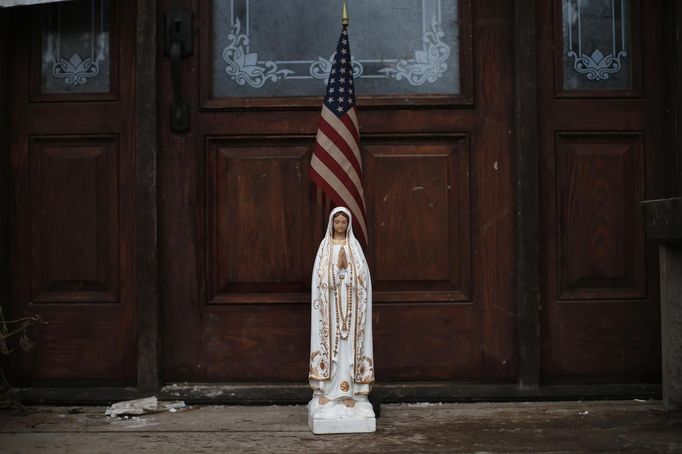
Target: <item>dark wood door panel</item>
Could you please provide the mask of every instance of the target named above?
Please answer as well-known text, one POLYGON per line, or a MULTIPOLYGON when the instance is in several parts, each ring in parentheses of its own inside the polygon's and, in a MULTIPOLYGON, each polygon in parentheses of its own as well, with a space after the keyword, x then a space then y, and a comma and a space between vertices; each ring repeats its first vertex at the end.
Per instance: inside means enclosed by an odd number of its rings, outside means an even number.
MULTIPOLYGON (((320 236, 322 212, 314 206, 305 170, 310 158, 310 145, 300 139, 209 137, 203 156, 192 150, 196 166, 178 165, 186 159, 180 154, 167 156, 177 163, 165 169, 167 181, 193 177, 201 166, 206 176, 206 186, 185 187, 164 197, 166 252, 173 249, 177 254, 163 259, 164 282, 172 283, 174 291, 163 294, 167 326, 181 327, 183 335, 168 329, 164 335, 166 380, 296 381, 305 375, 305 358, 309 340, 309 273, 314 255, 314 239, 320 236), (199 278, 206 253, 206 282, 199 278), (178 200, 185 201, 178 212, 178 200)), ((373 215, 370 230, 388 238, 389 247, 376 238, 372 254, 375 290, 374 322, 376 351, 383 351, 386 380, 488 379, 514 376, 513 343, 507 338, 498 336, 500 325, 509 329, 512 311, 499 304, 491 310, 485 309, 494 296, 494 289, 480 289, 481 298, 475 301, 471 276, 470 198, 469 181, 471 173, 468 136, 460 134, 449 137, 396 139, 370 138, 365 148, 368 194, 373 215), (410 273, 395 279, 382 279, 381 266, 400 267, 410 273), (442 263, 436 268, 433 264, 440 254, 442 263), (492 315, 501 311, 506 314, 496 320, 492 315)), ((490 256, 479 260, 480 266, 509 266, 490 256)), ((486 269, 488 277, 497 271, 486 269)))
POLYGON ((365 139, 366 189, 370 207, 369 218, 373 226, 371 239, 373 246, 368 255, 373 270, 374 288, 374 301, 471 301, 470 208, 469 188, 471 175, 468 136, 460 135, 446 138, 433 138, 417 137, 394 140, 369 137, 365 139))
POLYGON ((29 147, 29 160, 30 202, 28 206, 20 206, 20 217, 33 227, 31 234, 31 292, 29 300, 33 302, 119 302, 119 255, 117 238, 119 237, 118 218, 118 145, 116 137, 52 137, 40 136, 32 138, 29 147))
POLYGON ((548 380, 570 378, 574 380, 656 382, 660 375, 660 358, 657 353, 660 346, 658 307, 657 301, 628 301, 614 300, 598 302, 561 302, 554 307, 552 317, 572 329, 561 329, 557 322, 551 323, 545 338, 546 347, 551 349, 554 354, 545 356, 544 372, 548 380))
MULTIPOLYGON (((640 215, 639 201, 660 196, 662 189, 664 133, 663 129, 665 73, 663 62, 663 1, 629 2, 633 17, 629 34, 614 45, 628 45, 625 67, 629 68, 629 85, 612 85, 608 74, 596 72, 593 80, 579 74, 580 87, 573 89, 563 87, 563 73, 573 71, 572 56, 565 53, 562 40, 568 39, 562 16, 562 0, 537 3, 540 32, 538 36, 539 61, 552 62, 551 71, 544 65, 538 74, 542 248, 543 373, 546 381, 592 380, 617 382, 658 380, 660 369, 658 274, 655 245, 646 239, 640 215)), ((595 37, 583 50, 590 55, 598 45, 595 37)), ((613 10, 600 18, 610 20, 613 10)))
MULTIPOLYGON (((310 307, 305 304, 233 305, 212 306, 202 311, 202 318, 196 313, 188 313, 183 319, 184 332, 180 335, 167 335, 164 360, 167 381, 297 382, 306 376, 308 364, 310 307), (198 340, 199 347, 187 348, 187 341, 198 340)), ((381 304, 374 307, 375 357, 382 366, 377 379, 388 381, 397 380, 488 380, 492 374, 499 373, 494 368, 495 358, 489 358, 480 350, 483 334, 478 328, 480 321, 476 310, 469 304, 429 305, 381 304)))
MULTIPOLYGON (((12 12, 14 44, 9 57, 11 73, 8 79, 12 90, 8 99, 13 113, 10 119, 10 249, 10 318, 29 313, 38 313, 47 324, 39 324, 29 333, 36 347, 28 353, 17 352, 11 367, 11 378, 18 384, 69 383, 134 384, 136 375, 136 348, 133 251, 134 217, 134 148, 132 116, 134 105, 134 9, 125 2, 117 2, 101 19, 110 24, 108 64, 110 68, 108 90, 87 93, 78 89, 89 80, 64 77, 57 83, 72 84, 57 93, 43 92, 40 84, 45 58, 42 26, 48 21, 37 20, 57 11, 60 6, 20 8, 12 12)), ((88 11, 93 2, 74 2, 69 7, 88 11)))
POLYGON ((557 160, 556 193, 558 210, 557 229, 557 298, 562 300, 589 299, 646 298, 646 266, 644 228, 639 219, 639 203, 644 200, 644 134, 637 132, 617 133, 560 133, 557 137, 557 160))
POLYGON ((309 288, 310 270, 315 252, 309 234, 313 229, 311 213, 311 187, 308 177, 310 137, 305 142, 299 139, 287 144, 287 140, 253 141, 213 138, 207 141, 205 172, 207 176, 206 198, 207 202, 207 246, 209 286, 208 299, 211 304, 249 302, 256 301, 260 293, 265 301, 269 301, 268 293, 304 293, 309 288))
MULTIPOLYGON (((428 96, 376 96, 364 105, 358 101, 370 243, 367 253, 374 284, 374 338, 378 380, 469 380, 506 381, 515 379, 517 366, 513 277, 512 65, 512 4, 487 0, 480 2, 461 2, 470 8, 472 26, 463 42, 474 41, 477 49, 461 70, 474 77, 470 103, 445 106, 428 96)), ((190 132, 184 135, 171 132, 169 117, 162 114, 159 177, 161 298, 164 316, 164 380, 172 381, 304 381, 309 351, 310 269, 327 220, 323 209, 314 205, 307 170, 319 117, 319 105, 295 98, 211 99, 210 31, 202 28, 193 56, 183 60, 183 94, 192 112, 190 132)), ((160 54, 160 92, 159 113, 170 111, 172 87, 167 58, 160 54)), ((182 1, 182 5, 205 19, 209 2, 182 1)), ((164 0, 162 11, 179 5, 164 0)))
MULTIPOLYGON (((179 322, 167 316, 166 320, 183 327, 182 335, 166 330, 164 338, 164 378, 169 381, 218 381, 253 382, 300 381, 307 373, 310 310, 306 304, 243 304, 239 305, 210 305, 188 311, 184 304, 181 309, 187 311, 179 322)), ((178 312, 176 307, 167 307, 172 317, 178 312)))
POLYGON ((377 371, 377 380, 408 380, 412 381, 433 380, 475 380, 488 381, 494 378, 498 379, 502 372, 489 367, 497 360, 486 355, 485 349, 481 349, 484 339, 485 333, 481 331, 481 315, 475 306, 467 303, 443 304, 403 303, 399 304, 378 304, 374 310, 374 321, 375 363, 382 365, 377 371))
MULTIPOLYGON (((165 332, 165 373, 168 380, 297 381, 305 372, 309 333, 309 274, 314 256, 313 240, 321 229, 321 211, 314 207, 306 171, 310 158, 310 144, 297 139, 247 139, 211 137, 205 149, 205 195, 196 186, 185 193, 168 194, 192 202, 183 206, 185 211, 164 223, 172 248, 181 253, 163 261, 165 281, 173 283, 174 293, 163 293, 167 326, 182 326, 182 337, 169 330, 165 332), (203 265, 202 250, 207 254, 207 290, 196 275, 203 265), (206 226, 206 244, 201 245, 201 227, 206 226), (206 214, 205 224, 196 218, 206 214), (178 251, 177 241, 186 245, 178 251), (205 198, 206 210, 199 206, 205 198), (178 238, 181 231, 187 240, 178 238)), ((367 164, 367 170, 383 165, 371 181, 377 181, 373 190, 386 190, 396 196, 395 209, 400 209, 388 231, 403 232, 406 228, 403 219, 418 228, 428 222, 440 222, 441 238, 428 233, 401 240, 402 256, 385 258, 386 263, 400 259, 404 268, 417 270, 414 277, 384 284, 375 275, 374 282, 386 290, 375 292, 375 313, 376 345, 385 344, 386 379, 423 379, 484 378, 486 355, 479 350, 484 334, 480 329, 480 307, 451 301, 470 301, 469 173, 469 148, 466 134, 449 138, 424 139, 408 142, 374 139, 368 147, 368 162, 383 157, 397 161, 397 169, 382 163, 367 164), (422 279, 420 265, 431 264, 433 252, 444 254, 443 269, 434 270, 422 279), (405 186, 407 194, 426 192, 428 200, 402 201, 403 191, 396 191, 392 185, 405 186), (395 348, 395 337, 401 331, 405 336, 405 347, 395 348), (383 301, 399 301, 403 304, 382 306, 383 301), (424 210, 438 211, 430 217, 421 216, 424 210), (423 263, 415 263, 414 256, 424 254, 423 263), (404 369, 403 362, 412 362, 413 369, 404 369), (405 302, 419 302, 402 307, 405 302)), ((194 176, 196 167, 174 167, 175 171, 194 176)), ((375 219, 373 230, 381 227, 375 219)), ((203 159, 194 152, 197 163, 203 159)))
POLYGON ((136 344, 127 339, 134 338, 129 332, 121 329, 134 324, 135 315, 133 310, 124 304, 91 304, 71 301, 65 304, 55 303, 23 306, 26 311, 40 314, 41 318, 48 323, 31 330, 29 336, 36 346, 27 354, 18 354, 10 369, 12 382, 28 385, 38 385, 80 383, 103 385, 128 385, 133 383, 136 372, 136 344))

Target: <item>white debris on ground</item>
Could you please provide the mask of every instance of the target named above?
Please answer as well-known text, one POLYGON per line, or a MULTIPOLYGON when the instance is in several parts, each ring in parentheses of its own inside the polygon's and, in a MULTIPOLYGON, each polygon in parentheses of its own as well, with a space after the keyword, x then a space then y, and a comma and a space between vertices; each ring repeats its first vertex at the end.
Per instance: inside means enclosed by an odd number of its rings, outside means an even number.
POLYGON ((157 418, 152 416, 144 415, 139 417, 135 416, 128 417, 128 416, 119 417, 115 417, 109 418, 109 423, 116 427, 124 429, 138 429, 147 427, 152 426, 156 426, 160 424, 157 418))
POLYGON ((181 409, 188 408, 184 401, 165 402, 160 406, 156 396, 146 398, 124 401, 115 403, 106 409, 105 415, 112 417, 121 417, 126 419, 130 416, 135 416, 166 411, 174 413, 181 409))
POLYGON ((442 406, 444 402, 418 402, 416 403, 401 403, 396 405, 399 405, 411 407, 423 407, 442 406))
POLYGON ((164 408, 170 411, 171 412, 176 412, 180 409, 186 408, 187 406, 184 401, 177 401, 173 402, 163 403, 164 408))
POLYGON ((158 412, 158 401, 155 395, 147 398, 125 401, 115 403, 106 409, 105 414, 107 416, 122 416, 139 415, 158 412))

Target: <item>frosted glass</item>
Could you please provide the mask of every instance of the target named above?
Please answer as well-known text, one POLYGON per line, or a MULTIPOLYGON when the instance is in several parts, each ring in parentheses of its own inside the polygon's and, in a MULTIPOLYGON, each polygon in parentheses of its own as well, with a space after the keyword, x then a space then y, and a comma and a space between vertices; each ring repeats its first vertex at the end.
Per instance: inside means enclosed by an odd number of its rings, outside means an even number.
MULTIPOLYGON (((246 96, 254 97, 287 96, 318 96, 324 93, 332 56, 341 30, 339 3, 331 3, 312 0, 213 0, 213 91, 215 97, 246 96)), ((349 3, 350 26, 349 33, 357 95, 459 94, 460 90, 459 51, 459 20, 456 0, 355 0, 349 3)))

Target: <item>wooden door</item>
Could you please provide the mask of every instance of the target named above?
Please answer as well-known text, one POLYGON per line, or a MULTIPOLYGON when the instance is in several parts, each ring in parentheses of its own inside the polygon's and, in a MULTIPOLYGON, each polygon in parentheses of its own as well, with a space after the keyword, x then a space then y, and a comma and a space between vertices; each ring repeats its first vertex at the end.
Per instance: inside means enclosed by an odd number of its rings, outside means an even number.
MULTIPOLYGON (((308 168, 331 55, 341 28, 339 4, 235 0, 163 0, 161 14, 181 8, 194 14, 192 54, 181 61, 181 98, 189 107, 189 130, 173 132, 170 114, 174 96, 170 59, 160 49, 160 230, 159 234, 164 373, 165 381, 306 382, 309 350, 310 280, 313 258, 323 232, 325 213, 313 204, 308 168)), ((367 253, 373 278, 376 373, 379 381, 473 380, 513 381, 518 369, 513 289, 512 3, 493 0, 430 0, 422 2, 351 2, 350 45, 357 66, 355 79, 364 164, 370 242, 367 253)))
POLYGON ((662 194, 664 169, 662 159, 665 143, 665 53, 662 1, 601 1, 554 0, 538 3, 538 16, 542 25, 539 35, 539 93, 543 251, 543 374, 547 382, 577 381, 658 382, 660 375, 660 336, 657 258, 655 246, 646 240, 639 204, 642 200, 658 198, 662 194))
POLYGON ((39 314, 47 324, 38 325, 28 333, 35 346, 31 353, 14 353, 9 378, 16 384, 76 383, 101 384, 135 384, 136 347, 134 286, 132 258, 134 149, 132 116, 134 104, 134 9, 129 1, 81 0, 45 6, 13 9, 7 12, 7 36, 9 104, 9 220, 10 319, 32 313, 39 314))

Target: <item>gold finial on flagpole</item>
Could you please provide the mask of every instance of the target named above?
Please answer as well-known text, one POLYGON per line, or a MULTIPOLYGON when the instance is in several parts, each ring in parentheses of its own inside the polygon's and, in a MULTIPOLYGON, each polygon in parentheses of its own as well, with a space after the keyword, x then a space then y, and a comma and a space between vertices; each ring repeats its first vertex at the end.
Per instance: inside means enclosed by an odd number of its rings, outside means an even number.
POLYGON ((345 26, 349 25, 349 17, 348 15, 346 2, 345 0, 343 1, 342 18, 342 25, 345 26))

